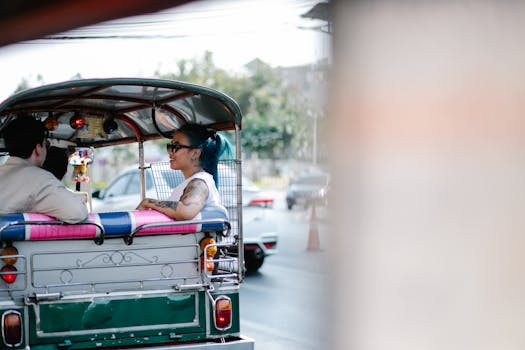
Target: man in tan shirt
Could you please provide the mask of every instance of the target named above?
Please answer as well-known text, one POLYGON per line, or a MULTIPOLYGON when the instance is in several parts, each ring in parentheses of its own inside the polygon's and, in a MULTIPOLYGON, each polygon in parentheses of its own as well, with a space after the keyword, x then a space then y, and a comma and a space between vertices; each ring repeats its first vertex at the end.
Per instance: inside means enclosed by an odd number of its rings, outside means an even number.
POLYGON ((46 156, 49 142, 46 138, 47 131, 43 123, 30 116, 20 115, 6 126, 2 133, 7 150, 10 156, 4 164, 0 165, 0 214, 30 212, 46 214, 64 222, 73 223, 81 222, 87 218, 88 210, 83 198, 68 190, 62 182, 57 179, 53 174, 41 168, 46 156))

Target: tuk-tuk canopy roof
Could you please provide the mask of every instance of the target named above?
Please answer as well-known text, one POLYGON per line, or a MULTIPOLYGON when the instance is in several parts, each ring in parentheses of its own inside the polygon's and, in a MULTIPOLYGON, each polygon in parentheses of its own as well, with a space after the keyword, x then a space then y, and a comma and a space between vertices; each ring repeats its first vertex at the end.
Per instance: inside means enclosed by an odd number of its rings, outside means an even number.
POLYGON ((0 131, 16 115, 29 114, 49 125, 58 120, 58 128, 49 131, 49 138, 63 140, 78 146, 88 146, 99 147, 155 139, 163 137, 171 138, 172 131, 189 122, 198 123, 220 131, 241 129, 242 116, 238 104, 230 97, 216 90, 198 85, 178 81, 155 79, 133 78, 108 78, 77 80, 47 85, 26 90, 13 95, 0 104, 0 131), (85 123, 84 127, 75 130, 70 124, 76 119, 80 119, 85 123))

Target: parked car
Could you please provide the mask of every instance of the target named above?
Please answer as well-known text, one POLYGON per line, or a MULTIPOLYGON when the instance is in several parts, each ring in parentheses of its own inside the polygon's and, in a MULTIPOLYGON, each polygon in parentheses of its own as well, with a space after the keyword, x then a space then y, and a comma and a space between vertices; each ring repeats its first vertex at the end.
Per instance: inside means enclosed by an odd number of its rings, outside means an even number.
POLYGON ((301 204, 306 207, 314 203, 322 205, 326 205, 329 186, 329 175, 326 173, 309 173, 303 174, 290 182, 286 196, 287 207, 290 211, 294 205, 301 204))
MULTIPOLYGON (((106 188, 95 190, 92 194, 92 211, 96 213, 102 212, 125 211, 135 209, 140 201, 140 182, 138 164, 127 168, 113 179, 106 188)), ((151 170, 149 168, 145 170, 146 188, 146 197, 153 198, 158 198, 158 196, 151 170)), ((169 177, 157 179, 165 186, 171 188, 175 187, 174 183, 168 183, 169 177)))
MULTIPOLYGON (((266 257, 277 252, 277 245, 276 224, 271 218, 271 209, 273 205, 274 199, 266 194, 249 179, 243 175, 242 180, 243 226, 244 238, 244 257, 246 270, 251 273, 256 272, 263 264, 266 257)), ((140 201, 140 185, 138 165, 134 165, 120 173, 105 189, 94 191, 92 195, 92 211, 96 213, 102 212, 123 211, 135 209, 140 201)), ((160 162, 151 167, 147 167, 145 173, 146 197, 160 199, 166 199, 172 191, 183 179, 182 174, 169 168, 169 164, 165 162, 160 162)), ((219 190, 222 202, 226 207, 234 207, 234 198, 229 194, 234 193, 233 182, 227 180, 235 178, 233 172, 225 165, 219 163, 219 190)), ((234 211, 230 211, 230 216, 236 215, 234 211)))

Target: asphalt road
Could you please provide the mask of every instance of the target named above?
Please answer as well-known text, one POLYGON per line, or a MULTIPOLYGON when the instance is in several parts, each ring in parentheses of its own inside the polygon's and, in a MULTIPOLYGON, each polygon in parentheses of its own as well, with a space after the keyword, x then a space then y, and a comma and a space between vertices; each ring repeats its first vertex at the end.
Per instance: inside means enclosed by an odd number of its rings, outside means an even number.
POLYGON ((327 348, 328 337, 325 329, 329 315, 325 293, 325 288, 328 283, 327 267, 325 263, 327 242, 327 221, 325 208, 316 209, 313 221, 311 209, 296 208, 289 212, 285 207, 284 195, 279 193, 275 196, 277 201, 271 217, 276 220, 279 238, 279 253, 268 258, 258 273, 247 276, 241 288, 241 333, 255 339, 255 349, 260 350, 292 350, 299 349, 306 350, 327 348), (308 244, 310 238, 317 235, 320 249, 308 250, 317 247, 308 244))

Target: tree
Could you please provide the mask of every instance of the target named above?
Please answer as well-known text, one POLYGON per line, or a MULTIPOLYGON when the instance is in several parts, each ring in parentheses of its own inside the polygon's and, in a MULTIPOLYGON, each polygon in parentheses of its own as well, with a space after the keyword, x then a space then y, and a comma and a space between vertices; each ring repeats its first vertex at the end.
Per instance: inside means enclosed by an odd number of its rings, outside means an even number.
POLYGON ((242 140, 244 153, 248 157, 252 154, 257 154, 260 158, 277 159, 286 159, 296 156, 299 147, 305 143, 307 136, 309 141, 312 137, 307 135, 311 123, 305 122, 303 114, 298 108, 303 108, 300 104, 294 103, 297 99, 294 95, 297 91, 291 91, 284 86, 282 79, 276 70, 259 59, 254 60, 245 66, 246 71, 242 73, 229 73, 215 66, 211 52, 206 52, 202 59, 184 60, 178 61, 178 72, 174 72, 163 74, 157 71, 156 75, 162 78, 187 81, 208 86, 224 92, 236 100, 243 113, 243 135, 242 140))
MULTIPOLYGON (((45 80, 42 74, 38 74, 36 77, 36 84, 32 84, 30 81, 31 76, 27 77, 22 77, 20 81, 14 91, 13 94, 32 87, 36 85, 42 85, 46 84, 45 80)), ((81 73, 77 73, 71 77, 70 80, 75 80, 82 79, 81 73)))
POLYGON ((21 91, 25 90, 31 87, 27 78, 23 77, 19 83, 18 84, 14 92, 12 93, 17 93, 21 91))
MULTIPOLYGON (((155 75, 161 78, 190 82, 214 88, 224 92, 236 100, 240 107, 243 114, 243 131, 242 144, 245 157, 256 155, 260 158, 269 159, 299 159, 308 160, 312 159, 313 120, 308 111, 319 107, 311 104, 300 89, 287 86, 283 80, 281 71, 272 67, 258 58, 246 64, 243 72, 229 72, 216 66, 213 61, 213 54, 207 51, 199 58, 177 60, 177 68, 176 72, 162 73, 156 70, 155 75)), ((16 92, 32 87, 29 78, 23 77, 17 88, 16 92)), ((36 79, 39 84, 43 84, 45 79, 39 74, 36 79)), ((81 75, 77 73, 70 79, 82 79, 81 75)), ((164 141, 156 142, 160 146, 164 141)))
MULTIPOLYGON (((32 85, 30 82, 28 77, 23 77, 19 83, 18 84, 14 92, 12 93, 17 93, 21 91, 25 90, 32 87, 32 85)), ((40 85, 44 84, 44 80, 42 75, 40 74, 38 74, 36 78, 36 82, 40 85)))

